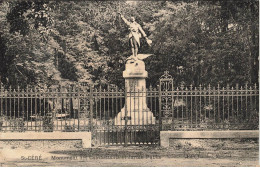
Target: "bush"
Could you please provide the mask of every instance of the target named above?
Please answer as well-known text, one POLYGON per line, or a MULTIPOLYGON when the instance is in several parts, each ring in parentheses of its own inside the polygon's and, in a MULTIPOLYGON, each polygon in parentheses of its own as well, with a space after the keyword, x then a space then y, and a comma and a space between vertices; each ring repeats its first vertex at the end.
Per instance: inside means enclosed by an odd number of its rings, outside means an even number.
POLYGON ((44 132, 53 132, 54 126, 53 118, 51 113, 48 113, 47 115, 43 117, 43 128, 44 132))
POLYGON ((64 128, 64 132, 73 132, 77 131, 75 130, 76 128, 74 124, 73 125, 69 125, 66 123, 64 128))
POLYGON ((14 132, 12 131, 24 132, 25 130, 25 124, 23 118, 14 118, 16 119, 11 119, 10 121, 11 131, 14 132))

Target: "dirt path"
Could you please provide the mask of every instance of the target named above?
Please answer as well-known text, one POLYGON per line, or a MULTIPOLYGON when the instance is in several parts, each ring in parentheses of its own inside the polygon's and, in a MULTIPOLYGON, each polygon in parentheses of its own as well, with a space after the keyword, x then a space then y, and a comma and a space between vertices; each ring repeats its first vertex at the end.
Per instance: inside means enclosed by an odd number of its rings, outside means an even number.
POLYGON ((52 166, 100 166, 104 167, 119 166, 188 166, 213 166, 217 167, 222 166, 258 166, 258 150, 257 146, 252 148, 237 150, 224 149, 220 150, 205 151, 194 149, 184 150, 166 149, 158 147, 150 147, 146 146, 138 147, 139 146, 123 147, 109 147, 86 149, 64 150, 48 150, 42 151, 36 150, 14 149, 13 150, 7 149, 2 149, 1 152, 2 158, 0 161, 1 166, 52 166), (40 155, 42 159, 39 159, 40 155))

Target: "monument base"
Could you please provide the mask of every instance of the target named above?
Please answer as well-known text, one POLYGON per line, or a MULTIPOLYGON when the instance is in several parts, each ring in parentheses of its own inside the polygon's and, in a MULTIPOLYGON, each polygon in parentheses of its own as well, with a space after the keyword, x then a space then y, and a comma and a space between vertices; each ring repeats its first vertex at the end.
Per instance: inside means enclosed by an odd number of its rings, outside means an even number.
POLYGON ((124 106, 115 118, 114 123, 116 125, 125 125, 126 118, 127 120, 127 125, 148 125, 155 124, 155 117, 154 117, 152 112, 147 108, 148 109, 137 110, 139 109, 128 111, 127 116, 124 115, 126 115, 125 111, 125 107, 124 106))
POLYGON ((125 88, 126 92, 125 101, 125 105, 118 114, 115 118, 114 123, 116 125, 125 125, 127 120, 127 125, 136 125, 134 126, 150 125, 155 124, 155 118, 150 110, 147 106, 146 97, 147 99, 146 92, 146 80, 144 80, 148 77, 148 73, 145 69, 145 64, 141 59, 147 58, 147 57, 151 55, 152 54, 140 54, 136 57, 132 57, 134 56, 129 57, 126 62, 125 69, 123 72, 123 76, 125 79, 125 88))

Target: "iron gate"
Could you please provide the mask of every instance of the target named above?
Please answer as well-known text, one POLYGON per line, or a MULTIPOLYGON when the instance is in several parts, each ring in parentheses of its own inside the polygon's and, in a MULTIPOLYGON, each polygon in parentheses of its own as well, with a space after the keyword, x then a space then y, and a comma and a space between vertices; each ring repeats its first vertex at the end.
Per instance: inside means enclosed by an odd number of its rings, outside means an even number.
POLYGON ((115 86, 108 86, 106 90, 98 89, 90 90, 93 108, 90 108, 94 115, 94 121, 92 130, 94 145, 128 145, 151 144, 159 144, 160 130, 167 128, 171 123, 168 122, 169 118, 175 118, 171 116, 173 110, 174 100, 172 92, 173 90, 173 79, 167 70, 161 77, 160 80, 159 89, 150 87, 147 89, 142 88, 136 91, 134 87, 131 91, 124 90, 120 90, 115 86))
POLYGON ((118 90, 118 88, 113 86, 109 86, 106 90, 96 89, 92 92, 93 96, 93 108, 91 109, 93 113, 93 130, 92 128, 93 144, 96 145, 127 145, 150 144, 158 144, 159 140, 159 97, 158 90, 150 88, 146 90, 127 92, 123 90, 118 90), (128 103, 126 101, 129 99, 128 103))

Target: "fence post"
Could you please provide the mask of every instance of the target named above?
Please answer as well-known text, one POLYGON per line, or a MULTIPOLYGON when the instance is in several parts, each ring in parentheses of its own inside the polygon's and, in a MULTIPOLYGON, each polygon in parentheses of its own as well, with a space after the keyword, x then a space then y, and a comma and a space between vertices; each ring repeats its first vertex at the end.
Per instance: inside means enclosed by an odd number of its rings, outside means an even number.
POLYGON ((80 117, 79 119, 80 115, 80 84, 78 83, 76 87, 77 91, 77 95, 78 107, 77 117, 78 121, 78 131, 80 131, 80 117))
POLYGON ((217 99, 218 107, 218 111, 217 122, 219 125, 220 121, 219 123, 220 117, 220 86, 218 83, 217 90, 217 99))
POLYGON ((90 85, 90 99, 89 97, 90 103, 90 123, 89 121, 90 125, 89 128, 90 126, 90 130, 92 133, 93 127, 93 103, 94 105, 93 98, 93 85, 90 85))
MULTIPOLYGON (((2 118, 3 114, 3 97, 4 99, 3 95, 4 97, 3 93, 2 84, 0 81, 0 103, 1 101, 0 106, 0 115, 2 118)), ((1 127, 0 128, 1 131, 1 127)), ((1 121, 0 123, 1 124, 1 121)), ((3 125, 0 125, 1 126, 3 125)))
MULTIPOLYGON (((161 132, 162 128, 162 122, 163 112, 165 113, 166 121, 167 126, 166 126, 168 129, 168 123, 167 125, 168 120, 169 119, 167 119, 170 114, 168 113, 172 112, 172 116, 173 116, 174 116, 173 102, 173 79, 171 75, 170 76, 169 71, 164 71, 164 74, 160 77, 159 82, 160 82, 159 87, 159 129, 161 132), (168 104, 168 96, 171 97, 172 103, 173 104, 168 104), (162 98, 164 95, 164 103, 162 103, 162 98), (162 107, 166 108, 162 110, 162 107), (170 106, 170 110, 169 108, 170 106)), ((171 125, 170 129, 172 129, 173 122, 172 121, 171 125)), ((172 117, 172 119, 173 120, 174 118, 172 117)))
POLYGON ((193 111, 192 113, 193 109, 193 102, 192 104, 193 100, 192 102, 193 92, 193 87, 191 83, 190 88, 190 96, 191 94, 190 101, 191 108, 190 115, 191 115, 190 118, 191 122, 190 123, 192 129, 193 127, 193 122, 192 120, 193 116, 192 118, 193 111))
POLYGON ((246 82, 245 89, 245 101, 246 109, 245 114, 246 112, 246 117, 245 118, 247 122, 248 120, 247 121, 248 118, 248 102, 247 104, 248 100, 247 97, 248 99, 248 85, 246 82))
POLYGON ((253 92, 252 94, 252 88, 250 84, 249 90, 250 102, 250 107, 249 116, 249 120, 250 122, 253 112, 253 105, 252 96, 253 92))
POLYGON ((161 86, 161 82, 160 80, 159 91, 159 131, 162 131, 162 110, 161 109, 162 105, 161 96, 162 98, 161 86))
POLYGON ((125 86, 125 120, 124 118, 125 122, 125 140, 124 145, 127 146, 128 142, 128 135, 127 122, 128 124, 127 113, 128 115, 127 111, 128 107, 127 109, 127 91, 126 87, 128 86, 125 86))

